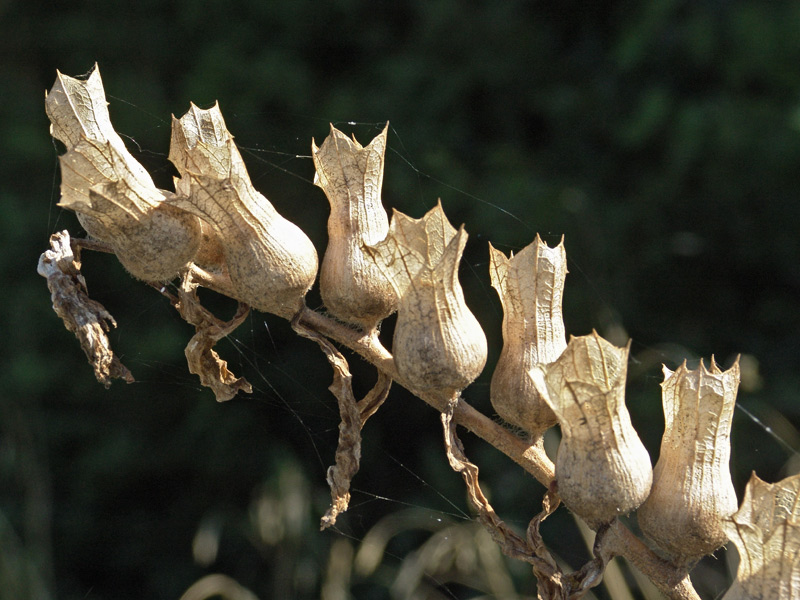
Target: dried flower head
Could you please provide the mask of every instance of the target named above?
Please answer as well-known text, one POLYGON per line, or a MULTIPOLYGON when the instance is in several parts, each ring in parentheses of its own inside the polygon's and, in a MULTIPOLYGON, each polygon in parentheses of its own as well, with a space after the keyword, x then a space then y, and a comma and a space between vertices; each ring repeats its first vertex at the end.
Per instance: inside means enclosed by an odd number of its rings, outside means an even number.
POLYGON ((211 226, 222 248, 229 275, 237 299, 257 309, 290 318, 302 307, 304 296, 313 283, 317 269, 317 255, 312 243, 302 230, 281 216, 267 199, 252 186, 243 161, 225 124, 217 105, 204 111, 193 105, 180 120, 173 118, 172 143, 169 157, 182 176, 176 183, 177 197, 172 201, 175 205, 198 216, 211 226))
POLYGON ((537 235, 536 239, 517 254, 508 258, 490 245, 490 272, 492 285, 498 292, 504 311, 502 330, 504 345, 491 379, 491 403, 501 418, 535 436, 557 423, 556 415, 541 397, 527 371, 536 365, 554 362, 567 346, 562 315, 562 303, 564 284, 567 271, 565 250, 562 242, 554 248, 548 247, 537 235))
POLYGON ((722 524, 737 510, 737 500, 729 469, 730 449, 730 431, 740 375, 738 361, 723 373, 712 358, 710 371, 702 362, 697 370, 688 370, 685 362, 674 372, 665 367, 662 388, 665 424, 659 459, 654 470, 654 483, 649 496, 636 514, 642 531, 680 563, 691 563, 712 552, 728 540, 722 524))
POLYGON ((149 281, 164 281, 174 278, 195 256, 201 240, 201 227, 199 219, 168 204, 170 193, 158 190, 147 172, 130 154, 111 124, 99 70, 95 68, 85 81, 59 74, 46 99, 46 109, 52 123, 51 134, 67 146, 67 152, 59 158, 62 177, 60 206, 73 210, 89 235, 110 245, 122 263, 134 276, 149 281))
POLYGON ((398 317, 395 329, 392 349, 398 371, 414 390, 439 390, 449 395, 465 388, 479 375, 485 365, 487 354, 486 338, 478 322, 466 305, 458 276, 458 266, 468 237, 463 227, 456 231, 448 221, 440 203, 420 219, 413 219, 395 210, 386 240, 372 246, 365 246, 365 251, 383 271, 392 284, 399 299, 398 317))
POLYGON ((800 600, 800 475, 789 477, 775 484, 769 484, 761 480, 753 473, 747 485, 741 507, 724 525, 725 532, 738 550, 740 560, 736 580, 722 600, 800 600))
POLYGON ((372 259, 364 255, 363 246, 378 243, 386 237, 389 229, 389 220, 381 202, 381 195, 387 130, 388 126, 365 147, 333 127, 320 148, 312 141, 312 154, 316 171, 315 184, 323 189, 331 206, 328 228, 329 242, 320 270, 320 292, 326 308, 337 318, 360 326, 367 330, 374 329, 378 322, 395 311, 397 307, 397 299, 392 285, 372 259))
POLYGON ((559 494, 567 507, 581 517, 594 529, 636 509, 646 498, 652 482, 652 468, 649 456, 632 425, 624 400, 629 347, 618 348, 595 333, 586 336, 572 337, 566 349, 556 361, 548 365, 534 367, 530 372, 542 396, 556 414, 561 427, 562 437, 555 464, 555 473, 559 494))

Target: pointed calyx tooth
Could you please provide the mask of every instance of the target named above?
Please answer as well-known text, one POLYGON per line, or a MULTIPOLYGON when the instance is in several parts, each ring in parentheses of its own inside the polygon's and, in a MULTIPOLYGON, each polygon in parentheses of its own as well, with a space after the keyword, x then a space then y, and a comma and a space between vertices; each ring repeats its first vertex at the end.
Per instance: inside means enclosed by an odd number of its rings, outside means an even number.
POLYGON ((398 314, 392 349, 398 372, 413 390, 435 390, 450 395, 463 389, 479 375, 485 365, 487 354, 486 338, 477 320, 466 305, 458 276, 458 267, 467 239, 463 225, 457 232, 448 221, 440 203, 420 219, 413 219, 395 210, 386 239, 376 245, 364 247, 365 253, 371 257, 391 282, 399 299, 398 314))
POLYGON ((317 255, 313 244, 301 229, 280 215, 269 201, 252 186, 243 161, 225 124, 218 106, 205 110, 193 106, 180 120, 173 118, 172 142, 169 158, 182 176, 176 182, 177 195, 171 202, 178 207, 199 217, 212 228, 221 247, 232 285, 236 293, 236 299, 259 310, 290 318, 303 306, 305 294, 314 282, 317 270, 317 255))
POLYGON ((689 564, 714 551, 728 540, 722 524, 737 510, 737 501, 730 473, 730 433, 740 374, 738 361, 726 372, 721 371, 712 357, 710 370, 701 362, 698 369, 688 370, 685 362, 674 372, 664 366, 662 397, 665 419, 665 431, 662 438, 660 455, 654 471, 654 482, 649 496, 637 513, 638 522, 643 532, 679 563, 689 564))
POLYGON ((563 241, 553 248, 548 247, 537 235, 535 240, 518 253, 508 258, 490 245, 490 280, 500 297, 504 312, 502 330, 504 345, 491 380, 491 402, 500 417, 532 435, 538 435, 557 422, 555 414, 541 397, 528 373, 535 365, 554 362, 567 346, 562 313, 562 302, 567 266, 563 241))
POLYGON ((89 235, 110 245, 122 263, 134 276, 147 281, 166 281, 171 279, 192 260, 199 247, 201 236, 200 220, 166 203, 168 193, 157 189, 148 173, 132 156, 112 126, 99 70, 95 67, 87 79, 80 80, 58 73, 57 80, 45 99, 46 111, 52 123, 51 134, 65 144, 67 152, 59 158, 62 176, 60 205, 76 212, 79 220, 89 235))
POLYGON ((537 365, 530 372, 543 398, 555 412, 561 427, 562 437, 555 464, 555 473, 559 494, 567 507, 581 517, 594 529, 636 509, 646 498, 652 484, 652 469, 649 455, 633 427, 624 400, 629 346, 620 349, 593 332, 588 336, 572 337, 566 349, 556 361, 548 365, 537 365))
POLYGON ((723 525, 727 535, 736 547, 740 558, 736 580, 722 600, 800 600, 800 475, 791 476, 775 484, 769 484, 761 480, 753 473, 746 489, 740 509, 723 525))
POLYGON ((312 141, 312 155, 316 171, 315 183, 326 193, 331 209, 328 225, 328 244, 320 270, 320 293, 327 310, 341 320, 361 326, 366 330, 374 329, 379 321, 393 313, 397 307, 397 298, 390 282, 372 260, 364 254, 363 246, 379 243, 387 236, 390 222, 381 202, 381 194, 388 123, 386 128, 365 147, 332 126, 331 132, 319 148, 312 141))

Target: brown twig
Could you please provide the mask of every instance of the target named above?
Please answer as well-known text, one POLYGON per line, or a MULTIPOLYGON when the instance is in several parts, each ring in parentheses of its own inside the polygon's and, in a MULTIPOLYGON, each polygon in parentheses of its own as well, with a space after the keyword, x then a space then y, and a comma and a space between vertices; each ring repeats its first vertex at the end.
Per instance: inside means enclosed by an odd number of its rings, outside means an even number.
POLYGON ((352 386, 352 378, 347 361, 328 339, 312 329, 306 327, 300 323, 301 310, 292 321, 292 327, 300 335, 315 342, 321 347, 333 369, 334 379, 329 388, 337 399, 340 413, 339 438, 335 458, 335 464, 327 470, 327 479, 331 492, 332 503, 321 520, 321 529, 325 529, 335 524, 338 515, 347 510, 350 498, 350 483, 360 467, 361 447, 361 430, 366 420, 376 412, 386 399, 391 388, 392 379, 380 371, 375 385, 361 401, 356 402, 352 386))
MULTIPOLYGON (((549 488, 555 477, 553 463, 545 453, 540 444, 530 444, 476 410, 462 399, 453 409, 453 422, 466 428, 516 462, 541 483, 549 488)), ((305 307, 295 318, 307 328, 346 346, 367 360, 394 380, 440 412, 446 412, 448 398, 411 389, 398 374, 392 356, 380 342, 375 334, 365 334, 305 307)), ((618 520, 612 527, 613 535, 606 544, 604 552, 623 556, 646 575, 671 600, 700 600, 686 572, 659 557, 618 520)))

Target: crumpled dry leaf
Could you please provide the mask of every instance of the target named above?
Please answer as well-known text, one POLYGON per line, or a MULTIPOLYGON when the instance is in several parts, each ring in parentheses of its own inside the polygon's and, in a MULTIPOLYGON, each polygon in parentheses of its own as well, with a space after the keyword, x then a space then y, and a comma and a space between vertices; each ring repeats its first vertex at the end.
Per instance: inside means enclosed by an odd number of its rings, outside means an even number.
MULTIPOLYGON (((229 322, 223 322, 202 306, 197 296, 197 283, 192 280, 191 273, 186 273, 182 281, 177 299, 170 297, 173 304, 185 321, 195 327, 195 334, 190 340, 185 349, 185 354, 190 372, 199 376, 201 384, 209 388, 213 391, 218 402, 230 400, 240 391, 252 394, 252 385, 244 378, 235 376, 227 367, 227 362, 219 357, 218 353, 213 350, 214 345, 233 331, 244 321, 249 313, 249 307, 240 303, 237 312, 229 322)), ((168 295, 165 289, 163 295, 168 295)))
POLYGON ((562 434, 555 465, 557 491, 568 508, 583 518, 590 527, 595 530, 617 517, 635 510, 647 498, 652 482, 652 469, 649 455, 633 427, 624 400, 629 347, 617 348, 594 332, 588 336, 572 337, 566 349, 554 363, 535 367, 529 372, 540 393, 558 417, 562 434))
POLYGON ((397 307, 397 298, 390 282, 370 258, 365 256, 362 246, 378 243, 386 237, 389 229, 389 221, 381 202, 381 192, 388 123, 386 128, 365 147, 332 126, 330 134, 319 149, 312 141, 312 155, 316 170, 315 184, 324 190, 332 209, 328 222, 328 245, 320 271, 320 292, 326 308, 337 318, 360 326, 368 331, 374 329, 379 321, 393 313, 397 307))
POLYGON ((508 258, 490 245, 490 273, 492 285, 498 292, 504 311, 502 330, 504 345, 491 379, 491 403, 501 418, 533 435, 538 435, 557 422, 555 414, 541 398, 527 373, 534 365, 554 362, 567 346, 562 313, 562 302, 567 265, 563 242, 551 249, 537 235, 535 240, 518 253, 508 258))
POLYGON ((173 118, 172 142, 169 157, 182 176, 176 183, 177 195, 171 203, 200 217, 212 227, 222 247, 231 283, 237 299, 259 310, 273 313, 291 319, 303 305, 305 294, 314 282, 317 269, 317 255, 312 243, 301 229, 281 216, 267 199, 252 186, 243 161, 225 124, 218 106, 205 110, 193 106, 180 120, 173 118))
POLYGON ((457 395, 449 400, 441 418, 443 426, 446 455, 452 469, 461 474, 467 487, 468 498, 481 523, 506 556, 527 562, 531 565, 537 580, 537 597, 541 600, 577 600, 584 597, 590 589, 601 582, 607 563, 613 556, 603 549, 603 542, 608 529, 598 531, 594 549, 595 557, 575 572, 564 573, 546 547, 540 533, 540 525, 558 506, 557 496, 550 490, 543 496, 542 511, 531 520, 524 538, 511 529, 497 514, 482 491, 479 481, 479 468, 466 457, 462 442, 458 436, 453 416, 460 399, 457 395))
POLYGON ((67 230, 51 235, 50 241, 51 249, 43 253, 40 257, 37 269, 38 273, 47 279, 54 310, 63 321, 66 328, 76 336, 94 371, 96 379, 108 388, 114 378, 119 378, 129 383, 135 381, 132 375, 110 348, 110 344, 106 334, 110 326, 116 327, 116 322, 104 307, 98 302, 89 298, 85 281, 80 272, 80 259, 73 254, 70 237, 67 230))
POLYGON ((654 470, 654 482, 649 496, 637 512, 637 520, 643 532, 680 563, 691 563, 712 552, 728 540, 722 523, 737 510, 737 500, 730 473, 730 432, 740 376, 738 360, 729 370, 722 372, 712 357, 709 371, 702 362, 697 370, 688 370, 685 362, 674 372, 665 367, 662 391, 665 419, 665 429, 659 459, 654 470))
POLYGON ((479 323, 466 305, 458 276, 458 266, 468 237, 463 227, 457 232, 447 220, 440 203, 420 219, 413 219, 395 210, 387 238, 378 244, 365 247, 365 251, 385 273, 400 299, 392 349, 398 372, 413 390, 442 390, 451 397, 469 384, 482 372, 487 356, 487 342, 479 323))
POLYGON ((339 437, 336 453, 335 463, 327 470, 327 480, 331 493, 331 505, 321 520, 320 529, 323 530, 335 524, 339 514, 345 512, 349 505, 351 480, 359 470, 361 454, 361 431, 365 423, 380 407, 388 396, 393 380, 384 373, 379 370, 377 382, 362 400, 356 401, 352 386, 352 378, 347 360, 326 337, 301 323, 302 311, 292 321, 292 327, 299 334, 316 342, 321 347, 333 369, 334 379, 329 389, 337 399, 340 413, 339 437))
POLYGON ((737 548, 740 558, 736 580, 722 600, 800 600, 800 475, 792 476, 774 484, 765 483, 753 473, 745 491, 745 495, 739 510, 724 525, 727 535, 737 548))
POLYGON ((200 242, 200 220, 165 203, 168 193, 158 190, 144 167, 133 158, 111 124, 99 70, 95 67, 86 80, 80 80, 58 73, 56 81, 46 98, 46 111, 51 121, 51 134, 65 144, 67 153, 59 157, 62 178, 60 206, 75 211, 80 222, 91 236, 108 244, 131 274, 146 281, 157 282, 170 280, 193 259, 200 242))

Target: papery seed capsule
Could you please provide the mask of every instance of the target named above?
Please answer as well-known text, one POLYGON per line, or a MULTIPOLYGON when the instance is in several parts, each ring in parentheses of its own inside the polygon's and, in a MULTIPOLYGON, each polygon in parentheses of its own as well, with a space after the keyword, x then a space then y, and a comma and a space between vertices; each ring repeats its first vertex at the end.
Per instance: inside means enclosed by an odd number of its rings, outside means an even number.
POLYGON ((699 369, 688 371, 685 362, 674 372, 665 367, 662 391, 665 419, 665 429, 659 458, 654 471, 654 482, 649 496, 637 513, 638 522, 643 532, 680 563, 691 563, 714 551, 728 540, 722 523, 737 510, 737 501, 729 469, 730 449, 730 431, 740 375, 738 360, 729 370, 722 372, 712 358, 710 371, 701 361, 699 369))
POLYGON ((500 417, 532 435, 537 435, 558 422, 555 414, 542 398, 527 373, 534 365, 554 362, 567 346, 562 315, 562 302, 565 276, 567 272, 566 257, 563 242, 554 248, 549 248, 537 235, 535 241, 518 253, 508 258, 490 245, 490 272, 492 284, 499 294, 504 310, 502 330, 504 345, 491 380, 491 402, 500 417))
POLYGON ((753 473, 745 491, 744 499, 739 509, 723 526, 727 535, 738 551, 740 560, 735 581, 722 600, 800 600, 800 493, 800 475, 794 475, 772 485, 761 480, 753 473))
POLYGON ((320 271, 320 293, 327 310, 341 320, 358 325, 367 330, 373 330, 379 322, 397 309, 397 299, 391 283, 371 259, 364 254, 363 246, 378 243, 386 237, 389 227, 389 221, 381 202, 384 154, 386 145, 386 127, 366 148, 331 126, 331 132, 319 149, 312 141, 312 154, 316 170, 315 183, 324 190, 331 207, 328 228, 329 240, 320 271))
POLYGON ((104 91, 97 67, 86 80, 78 80, 59 73, 56 82, 46 98, 46 110, 52 122, 52 135, 66 144, 67 152, 59 158, 62 177, 60 206, 73 210, 89 235, 109 245, 129 272, 140 279, 153 282, 169 281, 190 263, 198 249, 201 236, 199 219, 166 203, 168 193, 157 189, 148 173, 130 154, 111 124, 104 91))
POLYGON ((162 200, 153 208, 142 214, 125 208, 132 205, 130 196, 138 194, 134 187, 125 182, 96 185, 90 191, 91 208, 84 212, 99 221, 112 236, 111 246, 120 262, 134 277, 151 282, 165 282, 175 278, 179 271, 187 266, 195 256, 200 244, 200 223, 198 218, 166 203, 162 200))
POLYGON ((182 175, 176 183, 177 195, 171 203, 198 216, 211 226, 221 246, 236 299, 246 303, 257 309, 290 318, 303 306, 304 296, 316 278, 317 256, 313 244, 301 229, 280 215, 266 198, 253 188, 243 162, 217 106, 206 111, 193 106, 180 120, 174 119, 170 159, 182 175))
POLYGON ((556 361, 548 365, 533 367, 531 374, 542 396, 556 414, 561 427, 562 437, 555 464, 555 472, 558 492, 566 506, 581 517, 594 529, 636 509, 646 498, 652 482, 652 469, 649 455, 633 427, 624 400, 629 347, 617 348, 594 332, 588 336, 572 337, 566 349, 556 361))
POLYGON ((450 395, 463 389, 479 375, 485 365, 487 353, 486 338, 479 324, 466 305, 458 276, 458 265, 468 237, 463 227, 457 233, 447 220, 440 204, 420 219, 413 219, 395 210, 387 238, 379 244, 365 248, 392 283, 400 300, 392 348, 398 371, 413 390, 435 390, 450 395))

